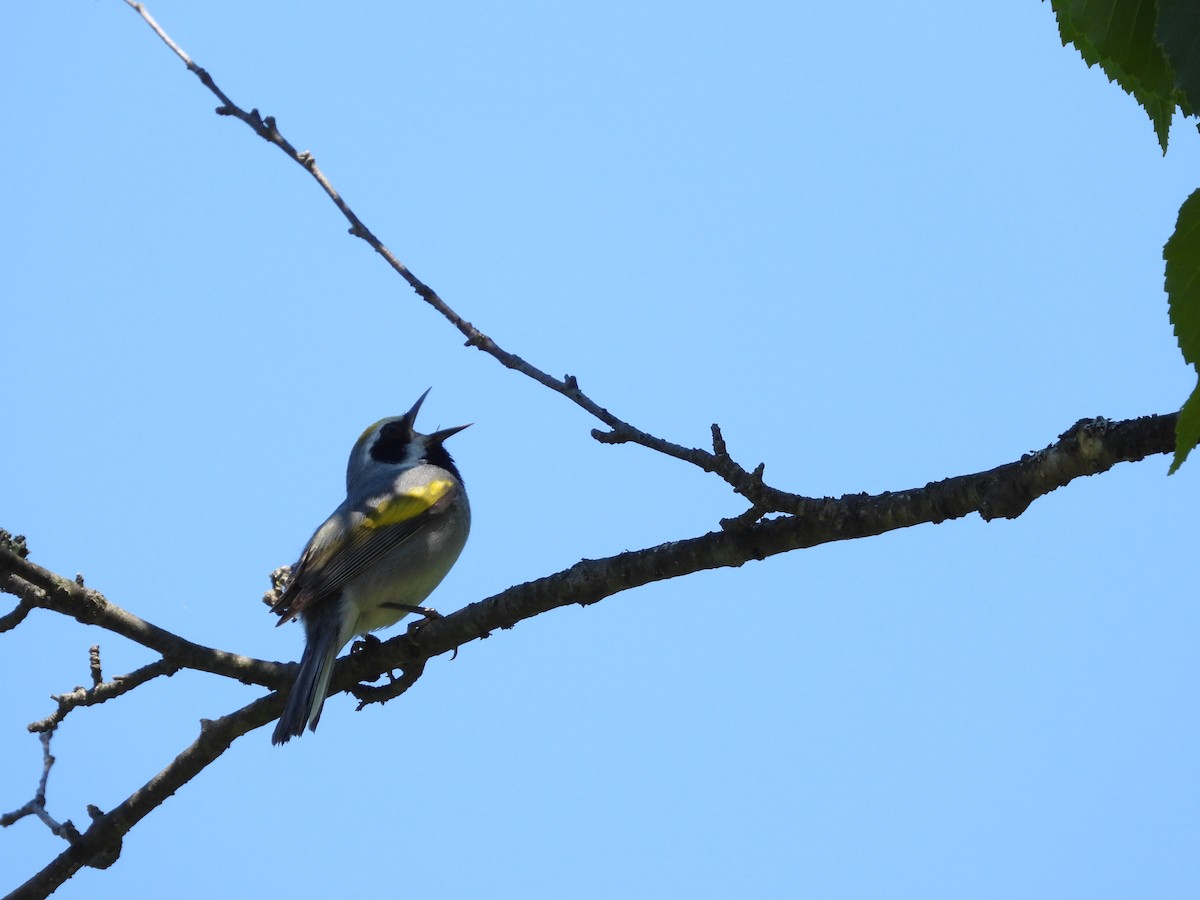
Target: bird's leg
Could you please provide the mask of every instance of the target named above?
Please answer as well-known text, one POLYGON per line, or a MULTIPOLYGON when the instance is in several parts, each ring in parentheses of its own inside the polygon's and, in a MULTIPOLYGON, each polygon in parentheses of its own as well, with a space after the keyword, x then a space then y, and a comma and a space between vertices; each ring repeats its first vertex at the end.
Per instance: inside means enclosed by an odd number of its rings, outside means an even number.
MULTIPOLYGON (((370 633, 365 633, 351 645, 350 654, 353 655, 364 652, 382 643, 381 639, 370 633)), ((397 681, 394 672, 390 670, 384 673, 391 682, 397 681)))
POLYGON ((432 608, 403 604, 388 604, 392 608, 402 610, 406 612, 418 614, 422 617, 420 620, 415 620, 410 623, 406 631, 406 635, 410 637, 414 635, 431 620, 442 618, 441 614, 436 610, 432 608))
POLYGON ((406 604, 394 603, 385 603, 381 605, 387 608, 420 615, 427 620, 441 618, 441 614, 435 609, 428 607, 424 607, 406 604))

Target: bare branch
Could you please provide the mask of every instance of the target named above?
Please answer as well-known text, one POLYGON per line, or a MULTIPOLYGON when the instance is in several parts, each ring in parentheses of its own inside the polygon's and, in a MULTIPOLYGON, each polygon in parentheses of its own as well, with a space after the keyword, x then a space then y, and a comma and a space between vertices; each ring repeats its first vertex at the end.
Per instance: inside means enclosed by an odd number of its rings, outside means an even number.
MULTIPOLYGON (((741 566, 748 561, 831 542, 867 537, 920 524, 937 523, 978 512, 985 520, 1018 517, 1033 501, 1079 477, 1107 471, 1119 462, 1136 461, 1150 455, 1173 452, 1176 413, 1116 422, 1101 419, 1081 420, 1045 449, 988 471, 954 477, 919 488, 875 495, 859 494, 813 501, 803 516, 788 515, 600 559, 583 560, 566 570, 513 587, 470 605, 340 661, 332 680, 331 694, 375 678, 395 667, 410 672, 427 660, 549 610, 572 604, 588 605, 632 588, 713 568, 741 566)), ((362 704, 385 701, 407 689, 409 684, 353 691, 362 704)))
POLYGON ((0 541, 0 590, 17 595, 22 603, 51 610, 71 617, 84 624, 98 626, 129 639, 161 654, 169 669, 191 668, 236 679, 242 682, 276 688, 288 683, 288 669, 283 665, 233 654, 196 644, 144 620, 110 602, 100 593, 49 571, 21 556, 0 541))
POLYGON ((37 790, 33 799, 15 811, 0 816, 0 827, 7 827, 29 815, 37 816, 57 836, 61 836, 70 842, 80 837, 78 832, 69 820, 60 824, 46 811, 46 798, 48 778, 56 759, 50 752, 50 744, 52 737, 52 730, 47 730, 40 735, 43 751, 43 767, 37 790))
POLYGON ((368 227, 351 208, 318 166, 312 152, 297 150, 280 132, 274 117, 261 115, 256 107, 247 111, 233 102, 216 84, 209 73, 198 65, 166 34, 141 3, 125 0, 155 32, 221 102, 215 113, 241 120, 260 137, 278 148, 310 174, 350 224, 349 233, 364 240, 415 292, 466 337, 466 345, 482 350, 506 367, 522 374, 568 399, 606 425, 608 431, 592 430, 593 437, 604 444, 635 443, 718 475, 757 506, 773 511, 784 511, 803 498, 770 488, 728 458, 668 441, 634 427, 586 395, 579 387, 577 377, 568 374, 558 379, 504 348, 461 316, 440 297, 435 290, 417 277, 368 227))
MULTIPOLYGON (((92 679, 93 687, 97 687, 101 685, 103 681, 102 669, 100 657, 100 649, 99 645, 92 645, 89 649, 89 669, 92 679)), ((77 582, 82 584, 81 580, 77 578, 77 582)))
MULTIPOLYGON (((35 592, 29 585, 23 585, 14 575, 5 575, 0 578, 0 593, 10 594, 18 597, 18 605, 8 613, 0 617, 0 634, 8 631, 20 624, 37 605, 29 595, 35 592)), ((21 535, 15 536, 0 528, 0 546, 21 559, 29 555, 25 537, 21 535)))
MULTIPOLYGON (((922 523, 936 523, 977 512, 986 519, 1019 516, 1035 499, 1082 476, 1103 472, 1120 462, 1173 451, 1176 413, 1117 422, 1102 419, 1080 420, 1049 447, 992 470, 953 478, 906 491, 811 501, 804 515, 790 515, 597 560, 583 560, 567 570, 514 587, 338 661, 329 692, 352 691, 363 705, 388 700, 407 689, 420 675, 427 660, 551 609, 573 604, 588 605, 631 588, 708 569, 741 566, 747 561, 824 543, 871 536, 922 523), (378 689, 362 685, 397 667, 406 675, 378 689)), ((96 813, 91 825, 70 848, 10 896, 14 898, 44 897, 84 865, 107 865, 119 853, 122 837, 154 808, 220 756, 236 738, 279 717, 284 696, 276 691, 214 722, 203 721, 199 738, 164 770, 109 814, 96 813)), ((240 678, 241 669, 224 664, 239 657, 184 642, 194 668, 240 678)), ((92 623, 127 629, 128 614, 110 616, 91 590, 92 623)), ((33 580, 51 586, 44 594, 88 590, 35 567, 33 580)), ((271 672, 271 686, 283 687, 289 667, 244 659, 245 664, 271 672)), ((18 564, 33 565, 0 546, 0 573, 18 564)), ((134 639, 151 635, 161 643, 161 631, 140 621, 134 639)))
POLYGON ((131 828, 226 751, 235 739, 279 716, 284 705, 281 695, 273 693, 217 720, 201 720, 200 736, 164 769, 107 814, 90 807, 93 818, 91 825, 73 841, 67 850, 9 895, 7 900, 27 900, 46 897, 84 866, 104 868, 111 864, 120 853, 122 839, 131 828))
MULTIPOLYGON (((56 711, 44 719, 28 724, 29 732, 46 732, 55 729, 72 709, 96 705, 118 697, 159 676, 171 676, 181 669, 183 665, 161 659, 142 667, 127 675, 118 676, 111 682, 97 681, 90 690, 78 686, 71 692, 51 696, 57 704, 56 711)), ((92 651, 97 651, 96 659, 98 660, 98 647, 93 647, 92 651)))
POLYGON ((23 621, 26 617, 36 606, 34 602, 19 593, 18 581, 12 575, 0 580, 0 593, 14 594, 19 596, 18 604, 8 613, 0 617, 0 634, 14 628, 23 621))
MULTIPOLYGON (((1033 501, 1081 476, 1104 472, 1115 464, 1173 451, 1176 413, 1116 422, 1103 419, 1081 420, 1045 449, 988 471, 954 477, 909 490, 802 501, 795 513, 760 522, 762 510, 753 510, 754 519, 731 520, 724 530, 602 559, 584 560, 564 571, 514 587, 441 618, 420 623, 420 628, 340 661, 332 681, 334 693, 398 667, 410 672, 428 659, 550 609, 575 603, 587 605, 631 588, 708 569, 739 566, 748 561, 825 543, 860 538, 925 523, 936 523, 978 512, 985 520, 1018 517, 1033 501)), ((97 592, 61 578, 0 546, 0 581, 28 585, 29 602, 114 631, 163 654, 163 660, 125 677, 138 683, 185 667, 278 689, 290 684, 292 666, 252 659, 194 644, 140 619, 108 602, 97 592)), ((98 685, 65 702, 80 706, 128 691, 125 679, 98 685)), ((388 698, 382 694, 366 692, 365 703, 388 698)))
MULTIPOLYGON (((298 151, 280 132, 273 117, 239 107, 169 37, 140 3, 125 0, 220 101, 217 114, 239 119, 309 172, 350 224, 350 233, 364 240, 427 302, 452 324, 471 345, 572 401, 605 425, 592 434, 603 443, 636 443, 718 475, 752 504, 745 514, 721 522, 723 530, 597 560, 584 560, 566 570, 509 589, 338 661, 330 692, 349 691, 359 699, 359 708, 399 696, 421 677, 427 660, 551 609, 577 603, 585 606, 631 588, 712 568, 737 566, 780 553, 978 513, 985 519, 1018 517, 1033 501, 1078 477, 1105 471, 1117 463, 1173 451, 1176 415, 1152 416, 1121 422, 1093 419, 1078 422, 1049 447, 988 471, 960 476, 900 492, 816 499, 783 492, 764 483, 762 463, 750 471, 732 459, 720 427, 712 425, 712 451, 682 446, 637 429, 584 394, 572 374, 557 379, 506 350, 459 315, 411 271, 365 226, 320 169, 311 153, 298 151), (378 688, 364 684, 399 667, 403 675, 378 688)), ((83 866, 107 866, 119 856, 122 839, 133 826, 225 752, 237 738, 278 718, 283 707, 282 688, 291 683, 294 666, 252 659, 195 644, 112 605, 102 594, 29 562, 23 545, 0 531, 0 590, 18 597, 18 606, 0 619, 0 632, 14 627, 34 608, 48 609, 119 634, 161 654, 161 660, 105 683, 97 649, 91 655, 92 686, 56 696, 57 711, 29 728, 42 732, 43 772, 34 801, 0 819, 5 825, 34 814, 70 841, 70 847, 9 897, 45 897, 83 866), (197 739, 159 773, 108 814, 91 807, 92 823, 82 835, 68 822, 59 825, 45 811, 46 784, 53 759, 49 751, 51 733, 70 710, 117 697, 150 680, 183 668, 197 669, 269 688, 273 692, 220 719, 202 721, 197 739)))

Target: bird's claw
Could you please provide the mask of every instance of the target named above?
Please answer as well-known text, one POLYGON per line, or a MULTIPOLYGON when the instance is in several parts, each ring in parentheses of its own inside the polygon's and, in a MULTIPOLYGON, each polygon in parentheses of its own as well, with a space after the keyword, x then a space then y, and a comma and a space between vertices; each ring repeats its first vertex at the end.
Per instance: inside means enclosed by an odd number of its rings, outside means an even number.
POLYGON ((368 633, 363 635, 351 645, 350 653, 354 656, 382 643, 380 639, 372 634, 368 633))

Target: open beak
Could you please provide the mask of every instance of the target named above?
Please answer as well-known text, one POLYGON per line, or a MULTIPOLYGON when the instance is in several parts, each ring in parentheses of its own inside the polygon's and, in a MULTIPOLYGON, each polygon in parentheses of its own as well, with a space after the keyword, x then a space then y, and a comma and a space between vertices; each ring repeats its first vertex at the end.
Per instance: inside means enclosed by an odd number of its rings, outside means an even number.
MULTIPOLYGON (((431 388, 428 388, 418 399, 406 414, 402 418, 410 433, 414 432, 415 420, 418 413, 431 388)), ((439 444, 471 425, 467 424, 438 431, 427 436, 431 443, 439 444)))
POLYGON ((431 389, 431 386, 421 395, 408 412, 403 415, 402 420, 407 427, 410 433, 414 430, 415 420, 418 413, 423 403, 431 389))
POLYGON ((440 444, 450 437, 460 432, 469 427, 472 423, 440 430, 428 436, 431 443, 440 444))

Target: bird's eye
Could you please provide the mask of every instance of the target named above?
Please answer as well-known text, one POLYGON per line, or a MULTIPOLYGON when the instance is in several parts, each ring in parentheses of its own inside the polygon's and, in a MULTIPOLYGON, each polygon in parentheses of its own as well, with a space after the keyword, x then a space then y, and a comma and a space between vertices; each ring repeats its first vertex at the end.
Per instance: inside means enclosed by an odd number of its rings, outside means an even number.
POLYGON ((370 455, 374 460, 384 463, 400 463, 405 459, 412 435, 410 430, 402 420, 388 423, 381 427, 378 437, 370 449, 370 455))

